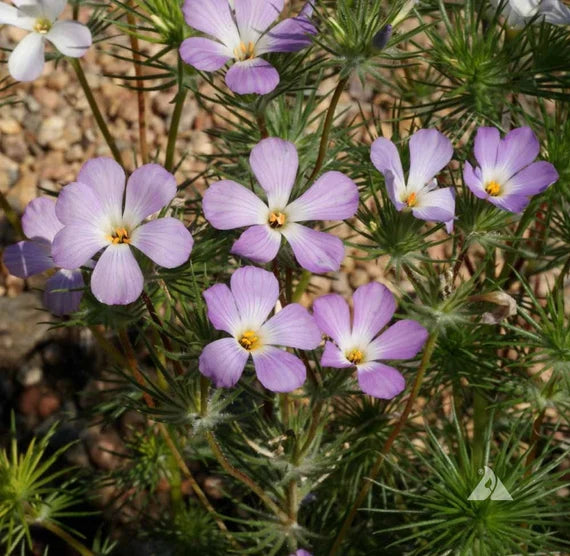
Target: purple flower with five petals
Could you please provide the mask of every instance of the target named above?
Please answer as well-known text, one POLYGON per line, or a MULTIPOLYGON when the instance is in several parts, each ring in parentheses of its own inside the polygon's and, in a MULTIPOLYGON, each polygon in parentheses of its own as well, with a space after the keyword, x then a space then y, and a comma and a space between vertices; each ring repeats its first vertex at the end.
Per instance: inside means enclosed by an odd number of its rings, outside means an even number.
POLYGON ((224 284, 218 284, 209 288, 203 293, 208 309, 208 317, 216 329, 225 331, 233 337, 214 341, 205 347, 199 359, 199 370, 219 387, 233 387, 241 376, 248 360, 252 356, 257 377, 266 388, 274 392, 288 392, 300 387, 304 383, 306 376, 305 366, 300 359, 288 352, 275 346, 283 346, 309 350, 315 349, 321 341, 321 334, 313 318, 305 308, 295 303, 289 304, 268 320, 268 316, 277 303, 279 292, 278 281, 269 271, 250 266, 237 269, 231 276, 231 289, 224 284))
POLYGON ((133 246, 159 265, 166 268, 175 268, 186 262, 192 249, 193 238, 180 220, 170 217, 160 218, 143 223, 146 218, 162 209, 175 197, 177 188, 174 176, 157 164, 147 164, 135 170, 128 180, 125 188, 125 174, 120 165, 110 158, 97 158, 87 162, 80 171, 77 182, 67 185, 60 194, 56 206, 56 215, 64 225, 54 238, 52 253, 57 265, 67 269, 77 268, 103 250, 95 266, 91 279, 91 288, 96 298, 103 303, 110 305, 131 303, 139 297, 143 289, 143 275, 133 253, 133 246))
MULTIPOLYGON (((26 278, 57 267, 51 255, 52 247, 52 242, 56 234, 62 229, 63 225, 57 218, 55 210, 56 201, 46 197, 41 197, 30 202, 26 209, 22 218, 22 227, 25 234, 29 239, 7 247, 4 252, 3 260, 8 270, 12 275, 22 278, 26 278)), ((47 280, 44 293, 44 304, 50 312, 56 315, 62 315, 72 313, 78 309, 82 295, 81 289, 84 285, 83 276, 79 269, 68 270, 60 269, 47 280)))
POLYGON ((407 179, 405 179, 398 150, 393 142, 382 137, 375 140, 371 147, 371 159, 374 165, 384 176, 389 197, 398 211, 410 210, 417 219, 445 222, 449 233, 453 228, 453 222, 455 215, 455 194, 453 188, 437 188, 437 181, 435 177, 449 162, 453 155, 453 148, 450 141, 438 131, 433 129, 421 129, 412 135, 409 142, 410 158, 410 167, 407 179))
POLYGON ((348 303, 339 295, 331 294, 315 299, 313 310, 316 321, 320 328, 333 341, 327 341, 321 360, 323 366, 338 368, 356 367, 358 380, 362 391, 372 396, 383 399, 390 399, 401 393, 405 386, 405 381, 402 375, 394 368, 379 362, 379 360, 406 359, 414 357, 424 345, 428 335, 426 329, 414 320, 401 320, 388 328, 378 336, 380 331, 392 317, 395 311, 395 300, 390 291, 384 286, 375 282, 357 288, 353 296, 353 312, 352 327, 348 303))
POLYGON ((306 221, 347 219, 353 216, 357 210, 359 199, 358 189, 352 180, 338 171, 327 171, 301 196, 290 203, 290 195, 295 182, 298 166, 298 156, 294 144, 278 138, 268 138, 263 140, 252 149, 249 161, 254 174, 267 195, 267 205, 248 188, 227 179, 211 185, 204 195, 203 207, 206 218, 214 228, 225 230, 243 227, 248 227, 234 244, 231 252, 259 263, 265 263, 274 259, 278 252, 283 235, 290 244, 298 263, 304 268, 312 272, 338 271, 344 256, 344 246, 340 239, 330 234, 314 230, 298 223, 306 221))
POLYGON ((487 200, 501 209, 516 213, 522 212, 529 202, 531 197, 542 192, 559 179, 559 175, 553 165, 545 161, 534 162, 540 150, 539 143, 535 135, 529 127, 523 127, 512 130, 501 140, 498 129, 489 127, 479 127, 475 138, 474 151, 478 166, 474 169, 468 161, 464 165, 464 182, 476 197, 487 200))
POLYGON ((309 2, 297 17, 286 19, 271 27, 283 9, 285 0, 233 0, 233 10, 228 0, 186 0, 183 7, 184 16, 189 26, 210 36, 217 40, 200 37, 192 37, 185 40, 180 47, 180 56, 185 62, 199 70, 211 72, 221 69, 232 58, 235 62, 226 74, 226 83, 231 90, 239 94, 265 94, 274 90, 280 79, 277 71, 269 62, 259 57, 263 54, 273 52, 294 52, 311 45, 311 35, 316 34, 316 28, 311 24, 312 6, 309 2))

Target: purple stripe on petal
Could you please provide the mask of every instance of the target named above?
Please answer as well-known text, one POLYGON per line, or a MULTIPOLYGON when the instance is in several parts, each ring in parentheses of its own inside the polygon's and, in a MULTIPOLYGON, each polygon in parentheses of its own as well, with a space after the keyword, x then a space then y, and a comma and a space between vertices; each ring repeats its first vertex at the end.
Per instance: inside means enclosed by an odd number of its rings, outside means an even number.
POLYGON ((396 304, 393 294, 383 285, 376 282, 371 283, 361 286, 354 292, 353 299, 354 316, 353 321, 353 339, 359 344, 367 345, 390 320, 395 312, 396 304))
POLYGON ((230 180, 223 180, 211 185, 206 191, 203 198, 203 208, 205 217, 214 228, 224 230, 259 224, 266 224, 268 217, 268 207, 250 190, 239 184, 230 180))
MULTIPOLYGON (((95 191, 106 214, 113 220, 117 222, 122 215, 123 199, 126 178, 125 173, 121 166, 114 160, 107 157, 99 157, 88 161, 82 167, 79 173, 77 181, 89 186, 95 191)), ((69 222, 63 221, 60 216, 60 220, 66 224, 69 222)))
POLYGON ((177 189, 175 176, 158 164, 146 164, 135 170, 129 178, 127 183, 124 214, 123 218, 126 223, 133 227, 137 225, 145 218, 159 211, 169 203, 175 197, 177 189))
POLYGON ((376 398, 385 399, 392 399, 403 391, 405 387, 405 381, 403 377, 395 368, 376 362, 371 362, 364 365, 359 365, 357 372, 358 381, 363 392, 376 398))
POLYGON ((234 0, 236 19, 241 39, 247 45, 250 41, 255 43, 258 39, 274 21, 278 18, 284 7, 284 0, 234 0))
POLYGON ((476 134, 474 144, 474 151, 475 157, 479 165, 482 169, 495 168, 500 140, 500 134, 497 128, 491 127, 479 127, 476 134))
POLYGON ((97 193, 88 184, 76 182, 65 186, 59 194, 55 208, 57 218, 65 225, 70 225, 72 224, 94 226, 111 229, 111 221, 114 217, 114 214, 119 214, 120 219, 120 213, 114 210, 109 211, 103 205, 97 193))
POLYGON ((320 343, 322 338, 321 333, 314 319, 305 308, 295 302, 288 305, 271 318, 262 326, 261 331, 264 344, 284 346, 307 350, 314 350, 320 343))
POLYGON ((3 261, 10 274, 22 278, 26 278, 45 271, 55 266, 53 261, 50 255, 51 247, 50 243, 44 240, 34 240, 32 241, 23 241, 6 247, 3 254, 3 261))
POLYGON ((141 295, 143 288, 143 275, 129 245, 125 244, 109 245, 102 254, 96 265, 91 278, 91 289, 96 298, 101 302, 108 305, 125 305, 133 302, 141 295))
POLYGON ((225 80, 228 87, 234 92, 242 95, 255 93, 261 95, 267 94, 275 89, 279 83, 280 79, 279 74, 275 68, 268 62, 260 58, 253 58, 253 59, 237 62, 230 68, 226 74, 225 80))
POLYGON ((539 161, 531 164, 513 176, 504 186, 506 196, 511 194, 531 196, 541 193, 560 178, 558 173, 551 163, 544 161, 539 161))
POLYGON ((267 194, 270 209, 284 209, 288 203, 291 191, 294 185, 298 168, 298 155, 294 143, 277 138, 271 137, 261 141, 252 149, 249 160, 252 169, 259 183, 267 194))
POLYGON ((281 235, 278 231, 273 230, 266 224, 262 225, 256 225, 246 229, 232 246, 231 253, 251 260, 258 263, 265 263, 274 259, 278 253, 281 242, 281 235))
POLYGON ((325 367, 340 368, 347 368, 353 366, 346 358, 343 353, 334 343, 330 342, 326 342, 324 350, 321 359, 321 366, 325 367))
POLYGON ((232 57, 232 53, 230 49, 218 42, 202 37, 192 37, 183 41, 178 52, 183 61, 199 70, 211 72, 218 70, 232 57))
POLYGON ((330 234, 314 230, 296 223, 291 223, 286 226, 282 232, 291 245, 296 259, 303 268, 315 273, 322 273, 332 271, 338 271, 344 257, 344 246, 342 241, 337 237, 330 234))
POLYGON ((305 366, 299 358, 283 350, 270 346, 266 346, 261 350, 252 352, 256 374, 258 379, 264 387, 273 392, 290 392, 302 386, 306 378, 306 370, 305 366))
POLYGON ((203 296, 206 302, 208 313, 208 318, 216 329, 225 331, 234 336, 239 332, 238 330, 241 320, 235 302, 233 294, 225 284, 216 284, 203 292, 203 296))
POLYGON ((199 358, 199 369, 202 374, 212 380, 216 387, 229 388, 235 386, 242 374, 248 359, 249 355, 247 351, 240 347, 234 338, 224 338, 213 342, 205 346, 199 358))
POLYGON ((387 172, 391 172, 394 185, 394 190, 397 192, 401 190, 405 184, 403 171, 399 154, 397 149, 394 143, 386 138, 380 137, 373 142, 371 148, 371 159, 376 169, 382 173, 387 180, 387 172))
POLYGON ((419 191, 433 179, 435 175, 447 165, 453 156, 453 148, 451 143, 448 138, 438 131, 434 129, 420 129, 411 137, 409 145, 410 153, 410 169, 407 184, 409 192, 419 191))
POLYGON ((83 277, 81 271, 77 270, 65 270, 63 269, 56 272, 46 283, 44 294, 44 304, 52 314, 60 316, 70 314, 76 311, 79 307, 83 293, 82 289, 84 285, 83 277))
POLYGON ((358 207, 359 195, 357 185, 348 177, 339 171, 329 171, 324 174, 302 195, 287 207, 287 213, 290 220, 294 222, 316 220, 342 220, 350 218, 355 214, 358 207))
POLYGON ((296 52, 311 45, 312 41, 312 36, 317 34, 317 30, 310 20, 310 14, 306 14, 304 9, 300 16, 286 19, 276 25, 260 39, 256 47, 256 52, 259 54, 270 52, 296 52))
POLYGON ((412 210, 413 215, 417 218, 424 220, 431 220, 441 222, 447 222, 455 217, 455 193, 453 188, 448 187, 421 193, 418 197, 418 204, 412 210))
POLYGON ((230 10, 230 6, 228 0, 185 0, 182 10, 187 24, 191 27, 218 39, 231 49, 239 45, 240 39, 238 31, 230 10))
POLYGON ((40 238, 45 240, 51 243, 56 234, 63 226, 56 215, 55 208, 56 204, 55 200, 47 197, 41 197, 33 200, 28 204, 22 217, 22 227, 25 234, 29 239, 40 238))
POLYGON ((510 177, 526 166, 533 162, 538 155, 540 148, 538 140, 532 130, 528 127, 521 127, 510 131, 499 144, 497 155, 497 168, 501 169, 506 177, 510 177))
POLYGON ((85 223, 67 225, 56 234, 52 247, 52 255, 57 266, 71 270, 76 269, 84 265, 101 249, 109 245, 109 241, 105 239, 104 235, 99 229, 92 225, 85 223))
POLYGON ((406 189, 404 184, 396 181, 393 173, 388 170, 385 175, 385 183, 388 195, 390 199, 394 205, 397 211, 401 211, 406 205, 406 204, 400 200, 406 195, 406 189))
POLYGON ((474 170, 470 163, 466 161, 465 164, 463 174, 464 182, 475 196, 482 199, 486 199, 488 196, 484 188, 484 186, 481 180, 477 174, 477 170, 474 170))
POLYGON ((242 322, 245 327, 255 329, 260 327, 265 321, 271 310, 275 307, 279 293, 279 288, 277 280, 272 273, 256 267, 251 266, 247 266, 239 269, 234 272, 231 277, 231 290, 235 300, 242 322))
POLYGON ((175 268, 183 264, 188 260, 193 244, 193 237, 180 220, 171 217, 167 217, 147 222, 132 232, 131 244, 160 266, 167 268, 175 268))
POLYGON ((313 313, 317 324, 322 332, 334 340, 341 349, 345 349, 344 348, 351 336, 351 328, 349 306, 342 296, 334 293, 319 297, 313 302, 313 313))
POLYGON ((367 354, 368 358, 373 360, 386 359, 408 359, 413 357, 422 349, 428 336, 427 330, 417 322, 412 320, 401 320, 390 327, 382 334, 371 343, 367 349, 367 354))

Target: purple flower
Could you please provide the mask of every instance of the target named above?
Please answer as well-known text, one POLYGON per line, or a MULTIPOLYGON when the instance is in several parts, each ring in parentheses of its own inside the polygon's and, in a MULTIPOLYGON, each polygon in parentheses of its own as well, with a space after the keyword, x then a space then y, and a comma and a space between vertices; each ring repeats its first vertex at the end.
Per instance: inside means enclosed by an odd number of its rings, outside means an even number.
MULTIPOLYGON (((56 216, 54 200, 44 197, 35 199, 29 203, 22 218, 22 226, 28 241, 22 241, 6 248, 3 257, 4 263, 11 274, 21 278, 26 278, 56 267, 51 255, 53 238, 63 226, 56 216)), ((82 295, 81 288, 85 285, 80 269, 68 270, 61 269, 54 273, 46 283, 44 294, 44 304, 50 312, 56 315, 62 315, 72 313, 78 309, 82 295)))
POLYGON ((53 244, 53 258, 59 266, 70 269, 79 267, 99 252, 103 251, 96 264, 91 279, 91 288, 97 300, 110 305, 131 303, 137 299, 143 290, 143 275, 133 253, 134 246, 161 267, 174 268, 186 262, 192 249, 193 239, 180 220, 170 217, 155 219, 143 224, 143 220, 166 206, 176 196, 176 182, 173 175, 157 164, 147 164, 134 171, 128 180, 125 193, 125 174, 120 165, 110 158, 97 158, 87 162, 80 171, 78 181, 65 187, 60 194, 56 206, 56 214, 65 227, 56 234, 53 244))
POLYGON ((274 346, 278 345, 309 350, 315 349, 321 341, 321 334, 311 315, 301 305, 294 303, 288 305, 267 321, 269 314, 275 306, 278 298, 278 282, 271 273, 259 268, 248 266, 236 270, 231 277, 231 289, 223 284, 216 284, 203 293, 208 309, 208 317, 216 329, 225 331, 233 337, 213 341, 205 347, 199 359, 199 370, 219 387, 233 387, 241 376, 251 354, 257 377, 266 388, 275 392, 289 392, 301 386, 306 379, 306 370, 302 361, 292 354, 274 346))
POLYGON ((224 180, 211 185, 204 195, 203 208, 206 217, 213 227, 224 230, 248 227, 234 244, 231 252, 261 263, 269 262, 277 256, 283 235, 290 243, 298 263, 304 268, 317 273, 338 270, 344 256, 343 242, 337 237, 300 225, 299 222, 321 220, 338 220, 352 217, 357 210, 359 197, 356 185, 345 175, 336 171, 326 172, 303 194, 291 203, 290 195, 295 182, 298 166, 298 156, 295 146, 291 143, 278 138, 269 138, 263 140, 251 150, 250 165, 259 183, 267 195, 267 205, 249 189, 233 181, 224 180))
POLYGON ((359 384, 364 393, 378 398, 390 399, 399 394, 405 387, 404 377, 394 368, 383 364, 378 360, 406 359, 414 357, 423 346, 428 334, 424 327, 412 320, 400 320, 378 336, 379 332, 393 316, 395 309, 395 299, 386 287, 375 282, 357 288, 353 296, 353 312, 352 327, 348 303, 339 295, 331 294, 317 298, 314 303, 314 316, 321 330, 334 341, 326 341, 321 361, 322 366, 341 368, 356 367, 359 384))
POLYGON ((399 154, 393 142, 384 138, 375 139, 371 147, 371 159, 374 165, 384 176, 387 189, 390 198, 398 211, 410 210, 417 219, 445 222, 449 233, 453 228, 453 222, 455 215, 455 197, 453 188, 437 188, 437 181, 435 177, 451 160, 453 153, 451 142, 436 129, 421 129, 412 135, 409 142, 410 158, 410 167, 407 180, 405 179, 399 154))
POLYGON ((535 135, 529 127, 523 127, 512 130, 501 140, 499 130, 489 127, 479 127, 475 139, 474 152, 478 165, 475 169, 466 161, 464 169, 464 181, 475 196, 489 201, 501 209, 516 213, 522 212, 529 202, 531 197, 542 192, 559 179, 559 175, 553 165, 545 161, 533 162, 539 153, 539 143, 535 135))
POLYGON ((311 24, 312 6, 309 2, 297 17, 286 19, 271 27, 284 8, 284 0, 235 0, 232 7, 228 0, 186 0, 183 7, 184 16, 189 26, 211 36, 216 40, 200 37, 192 37, 185 40, 180 47, 180 56, 185 62, 199 70, 211 72, 218 70, 232 58, 235 62, 226 74, 226 83, 231 90, 240 94, 256 93, 265 95, 275 89, 280 79, 277 70, 260 56, 270 52, 295 52, 311 44, 311 35, 316 34, 316 28, 311 24))

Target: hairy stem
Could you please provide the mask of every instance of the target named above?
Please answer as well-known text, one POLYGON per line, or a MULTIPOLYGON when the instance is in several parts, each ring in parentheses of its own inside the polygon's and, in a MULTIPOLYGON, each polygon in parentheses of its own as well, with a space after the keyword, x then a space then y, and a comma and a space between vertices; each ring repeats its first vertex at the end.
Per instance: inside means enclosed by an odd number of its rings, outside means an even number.
POLYGON ((331 556, 337 554, 350 528, 358 510, 366 497, 371 487, 372 483, 380 471, 383 463, 392 446, 394 441, 404 426, 411 411, 418 394, 427 368, 430 362, 436 344, 437 336, 435 332, 430 335, 425 347, 421 363, 415 378, 410 395, 400 418, 394 427, 390 435, 384 444, 380 453, 369 473, 367 479, 362 486, 337 536, 329 554, 331 556))
POLYGON ((78 58, 70 58, 69 60, 75 71, 79 82, 83 90, 97 124, 115 160, 123 167, 124 165, 121 154, 111 134, 103 116, 98 106, 95 98, 88 83, 78 58))
POLYGON ((58 525, 52 521, 41 521, 35 523, 40 525, 44 528, 48 530, 67 543, 70 547, 77 551, 81 556, 95 556, 95 553, 93 552, 80 542, 68 533, 58 525))
MULTIPOLYGON (((125 352, 127 364, 131 371, 136 381, 141 387, 145 387, 145 380, 138 367, 135 354, 126 330, 123 329, 119 331, 119 338, 124 352, 125 352)), ((149 393, 143 390, 143 398, 148 407, 152 408, 155 407, 155 403, 152 397, 149 393)))
MULTIPOLYGON (((174 159, 177 136, 182 113, 187 95, 187 91, 183 84, 181 83, 177 92, 174 110, 172 116, 168 137, 165 162, 165 167, 170 173, 174 167, 174 159)), ((183 69, 182 62, 179 58, 178 65, 179 74, 182 75, 183 69)))

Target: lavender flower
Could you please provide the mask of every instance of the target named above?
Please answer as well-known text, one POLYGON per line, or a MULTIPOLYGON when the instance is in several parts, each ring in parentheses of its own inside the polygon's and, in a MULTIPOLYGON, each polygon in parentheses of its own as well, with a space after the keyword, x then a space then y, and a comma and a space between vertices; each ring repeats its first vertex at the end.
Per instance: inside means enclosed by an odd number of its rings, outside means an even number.
POLYGON ((224 180, 211 185, 204 195, 203 208, 206 217, 213 227, 224 230, 248 227, 234 244, 231 252, 261 263, 269 262, 277 256, 283 235, 290 244, 299 264, 312 272, 338 271, 344 255, 344 246, 340 239, 332 235, 314 230, 299 224, 304 221, 345 219, 353 216, 357 210, 359 197, 357 187, 346 175, 336 171, 326 172, 302 195, 293 202, 289 201, 298 168, 298 156, 295 146, 291 143, 278 138, 267 138, 253 148, 250 157, 250 165, 259 183, 267 195, 267 205, 249 189, 233 181, 224 180))
POLYGON ((63 55, 76 58, 83 56, 92 43, 91 31, 86 26, 74 21, 56 21, 63 11, 67 4, 67 0, 13 0, 15 7, 0 2, 0 24, 9 24, 31 32, 18 45, 9 56, 8 67, 11 76, 18 81, 32 81, 41 75, 45 60, 45 39, 49 40, 63 55))
POLYGON ((225 284, 216 284, 203 293, 208 309, 208 317, 216 329, 225 331, 233 337, 214 341, 205 347, 199 359, 199 370, 219 387, 232 387, 237 383, 251 354, 257 377, 266 388, 275 392, 289 392, 301 386, 306 378, 306 367, 297 357, 286 351, 275 347, 277 345, 310 350, 316 348, 321 341, 321 334, 312 317, 305 308, 295 303, 288 305, 267 321, 268 316, 276 304, 279 292, 277 279, 271 273, 259 268, 248 266, 236 270, 231 277, 231 290, 225 284))
POLYGON ((534 162, 540 149, 538 140, 529 127, 523 127, 512 130, 501 140, 498 129, 489 127, 479 127, 475 139, 474 152, 478 165, 475 169, 466 161, 464 169, 464 181, 475 196, 489 201, 501 209, 516 213, 521 212, 528 205, 531 196, 541 193, 556 181, 559 176, 553 165, 544 161, 534 162))
MULTIPOLYGON (((570 8, 559 0, 509 0, 503 3, 502 14, 506 17, 508 26, 516 28, 524 27, 528 22, 532 21, 539 24, 543 21, 551 24, 562 25, 566 25, 570 24, 570 8)), ((491 4, 497 9, 501 3, 501 0, 491 0, 491 4)))
POLYGON ((354 309, 353 313, 352 326, 348 304, 339 294, 331 294, 317 298, 314 303, 314 316, 321 330, 333 340, 326 343, 321 362, 323 366, 341 368, 356 367, 358 380, 361 388, 365 393, 378 398, 391 399, 400 393, 405 387, 405 381, 401 374, 394 368, 379 362, 380 359, 407 359, 415 356, 423 346, 427 338, 427 331, 417 322, 410 320, 402 320, 391 326, 378 336, 379 332, 393 316, 395 309, 395 299, 386 287, 378 283, 372 282, 357 289, 353 296, 354 309))
POLYGON ((226 0, 186 0, 183 7, 184 16, 189 26, 211 36, 216 40, 200 37, 192 37, 185 40, 180 47, 180 56, 185 62, 199 70, 211 72, 218 70, 233 58, 235 62, 226 74, 226 83, 231 90, 240 94, 256 93, 265 94, 275 89, 280 79, 277 71, 269 62, 259 57, 263 54, 273 52, 294 52, 306 47, 311 43, 310 35, 316 34, 316 28, 311 24, 312 6, 309 2, 297 17, 286 19, 271 27, 283 9, 285 0, 235 0, 232 5, 226 0))
POLYGON ((157 264, 167 268, 174 268, 186 262, 192 249, 193 239, 180 220, 170 217, 156 219, 143 224, 143 220, 166 206, 176 195, 176 182, 173 175, 157 164, 147 164, 136 170, 129 178, 125 189, 125 173, 118 163, 108 158, 96 158, 86 163, 79 172, 78 181, 67 186, 62 190, 56 205, 56 214, 65 227, 57 233, 53 242, 53 257, 59 266, 69 269, 79 267, 103 249, 91 277, 91 288, 97 300, 110 305, 131 303, 137 299, 143 290, 143 275, 131 249, 135 247, 157 264), (125 198, 123 209, 123 194, 125 198))
MULTIPOLYGON (((25 234, 29 239, 7 247, 4 252, 3 260, 8 270, 12 275, 22 278, 26 278, 56 267, 51 254, 52 248, 52 241, 63 225, 57 218, 55 210, 55 201, 45 197, 32 200, 27 207, 22 218, 22 226, 25 234)), ((85 285, 80 269, 68 270, 61 269, 54 273, 47 281, 44 292, 44 304, 50 312, 56 315, 62 315, 72 313, 78 309, 82 295, 81 288, 85 285)))
POLYGON ((435 177, 449 162, 453 154, 453 149, 450 141, 438 131, 433 129, 421 129, 412 135, 409 142, 410 156, 410 168, 407 180, 405 179, 398 150, 392 141, 384 138, 375 139, 371 147, 371 159, 374 165, 384 176, 389 196, 398 211, 410 210, 417 219, 445 222, 449 233, 453 228, 453 222, 455 215, 455 197, 453 188, 437 188, 437 181, 435 177))

